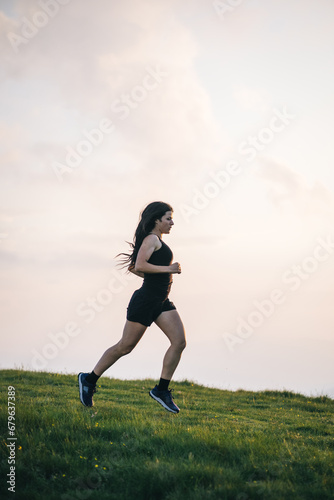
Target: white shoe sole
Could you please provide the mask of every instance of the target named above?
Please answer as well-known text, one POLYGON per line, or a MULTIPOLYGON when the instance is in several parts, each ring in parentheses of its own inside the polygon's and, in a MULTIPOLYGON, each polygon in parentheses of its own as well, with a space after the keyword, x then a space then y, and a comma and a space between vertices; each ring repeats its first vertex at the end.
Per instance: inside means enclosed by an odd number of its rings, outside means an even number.
POLYGON ((164 401, 159 398, 152 393, 152 389, 149 393, 152 398, 163 406, 166 410, 175 414, 179 412, 174 410, 173 410, 168 407, 164 402, 164 401))

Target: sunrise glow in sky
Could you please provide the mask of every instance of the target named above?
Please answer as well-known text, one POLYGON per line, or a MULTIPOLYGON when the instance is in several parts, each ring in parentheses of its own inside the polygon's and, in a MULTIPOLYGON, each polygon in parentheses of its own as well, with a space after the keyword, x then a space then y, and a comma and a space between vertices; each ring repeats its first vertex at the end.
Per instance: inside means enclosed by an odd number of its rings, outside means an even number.
MULTIPOLYGON (((0 306, 2 325, 0 369, 19 367, 71 373, 91 370, 104 350, 119 340, 124 324, 127 304, 133 291, 141 285, 141 279, 118 270, 115 255, 128 249, 126 242, 132 240, 140 212, 150 201, 163 200, 173 205, 175 227, 164 237, 182 268, 182 274, 175 276, 170 298, 175 303, 186 328, 188 344, 174 378, 185 379, 226 389, 287 389, 308 394, 334 395, 333 373, 334 331, 334 175, 333 171, 334 77, 334 3, 330 0, 245 0, 241 1, 111 0, 15 0, 0 2, 1 99, 0 228, 0 306)), ((168 341, 156 326, 150 327, 136 349, 104 374, 116 378, 158 378, 168 341)))

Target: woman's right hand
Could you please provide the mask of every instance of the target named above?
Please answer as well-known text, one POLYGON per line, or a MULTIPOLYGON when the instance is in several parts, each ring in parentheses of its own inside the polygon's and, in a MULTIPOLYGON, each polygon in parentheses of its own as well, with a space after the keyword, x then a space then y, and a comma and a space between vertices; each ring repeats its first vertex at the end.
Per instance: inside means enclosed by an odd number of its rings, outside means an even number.
POLYGON ((175 273, 180 274, 181 272, 181 267, 179 263, 177 262, 174 263, 169 266, 170 268, 170 273, 175 273))

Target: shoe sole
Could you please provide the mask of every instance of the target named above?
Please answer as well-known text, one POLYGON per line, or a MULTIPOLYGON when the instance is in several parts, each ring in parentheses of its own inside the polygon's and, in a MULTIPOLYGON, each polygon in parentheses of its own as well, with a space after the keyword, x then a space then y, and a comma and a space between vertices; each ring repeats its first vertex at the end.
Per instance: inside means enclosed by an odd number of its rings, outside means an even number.
POLYGON ((152 391, 150 391, 149 394, 152 398, 163 406, 166 410, 175 414, 176 414, 180 411, 176 411, 169 408, 164 402, 164 401, 159 398, 152 393, 152 391))
POLYGON ((79 390, 79 394, 81 403, 86 407, 91 407, 94 405, 86 405, 83 400, 82 394, 83 390, 83 388, 80 375, 81 376, 83 372, 80 372, 78 376, 79 390))

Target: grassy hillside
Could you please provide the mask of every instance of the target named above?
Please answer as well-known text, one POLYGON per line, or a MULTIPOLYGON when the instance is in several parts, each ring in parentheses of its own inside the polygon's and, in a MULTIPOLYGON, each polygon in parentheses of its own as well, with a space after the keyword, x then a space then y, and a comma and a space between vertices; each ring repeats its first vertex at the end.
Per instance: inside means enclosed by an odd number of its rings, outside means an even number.
POLYGON ((287 392, 231 392, 207 388, 189 382, 173 383, 175 400, 182 410, 176 415, 169 413, 149 397, 148 392, 156 383, 150 380, 122 381, 102 378, 95 399, 95 406, 91 409, 83 407, 79 401, 76 376, 3 369, 0 373, 1 387, 1 497, 29 500, 151 500, 282 499, 333 499, 334 483, 334 442, 333 419, 334 401, 324 397, 310 398, 287 392), (7 386, 15 387, 15 484, 15 494, 7 490, 6 475, 10 472, 8 440, 7 386))

